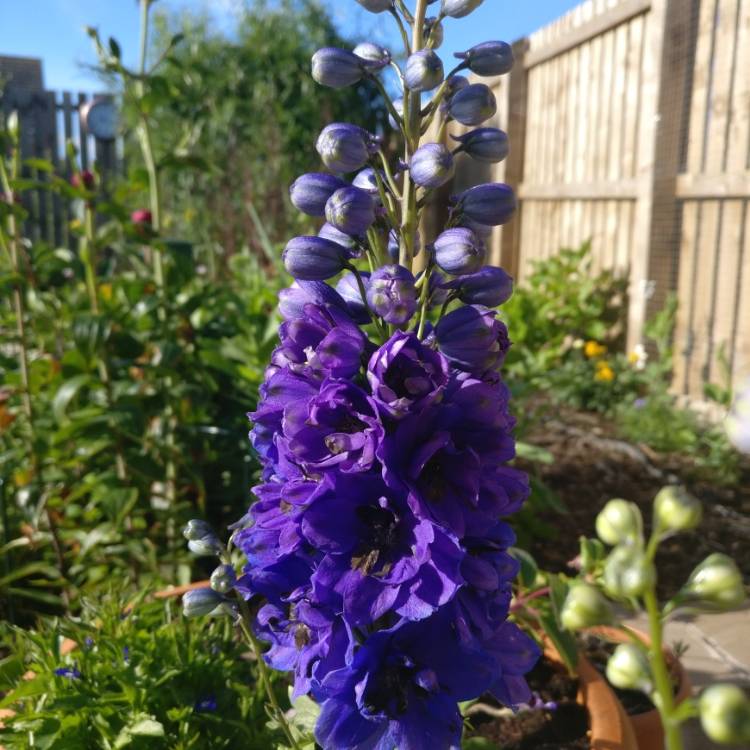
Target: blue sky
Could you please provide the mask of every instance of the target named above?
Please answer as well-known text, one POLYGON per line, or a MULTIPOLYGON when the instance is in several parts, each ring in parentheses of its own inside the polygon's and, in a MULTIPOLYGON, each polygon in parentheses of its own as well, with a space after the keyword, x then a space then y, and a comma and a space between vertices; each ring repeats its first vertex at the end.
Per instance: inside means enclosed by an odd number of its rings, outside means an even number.
MULTIPOLYGON (((98 88, 95 77, 82 66, 95 61, 90 42, 83 30, 84 25, 98 26, 103 36, 113 36, 120 42, 127 63, 132 63, 137 55, 138 41, 138 13, 136 0, 0 0, 0 54, 39 57, 44 61, 45 86, 51 89, 89 90, 98 88)), ((485 0, 482 6, 467 18, 459 20, 447 19, 444 24, 446 40, 440 54, 449 54, 488 39, 514 40, 533 31, 575 7, 578 0, 485 0)), ((388 43, 396 41, 390 16, 368 14, 353 0, 324 0, 346 35, 388 43)), ((166 11, 179 11, 186 8, 199 12, 209 9, 219 27, 231 32, 233 18, 245 0, 159 0, 155 7, 166 11)))

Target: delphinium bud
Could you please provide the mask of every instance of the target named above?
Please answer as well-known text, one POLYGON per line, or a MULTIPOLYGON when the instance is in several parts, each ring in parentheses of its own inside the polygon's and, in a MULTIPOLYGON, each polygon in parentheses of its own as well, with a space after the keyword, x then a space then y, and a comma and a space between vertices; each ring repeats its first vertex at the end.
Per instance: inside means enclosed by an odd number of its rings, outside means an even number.
POLYGON ((485 250, 483 245, 471 230, 464 228, 455 228, 446 230, 438 236, 434 244, 434 254, 437 265, 448 274, 454 275, 470 273, 479 269, 484 261, 485 250))
POLYGON ((647 557, 641 548, 635 545, 618 545, 610 554, 604 563, 603 580, 604 588, 609 595, 619 598, 639 597, 654 585, 656 580, 656 572, 653 564, 647 557))
POLYGON ((637 690, 649 694, 652 689, 652 680, 647 656, 634 643, 621 643, 615 649, 606 666, 606 676, 610 683, 617 688, 627 690, 637 690))
POLYGON ((335 123, 325 127, 321 132, 316 143, 316 148, 326 166, 334 172, 342 173, 353 172, 362 168, 368 160, 378 149, 377 139, 365 130, 357 126, 344 123, 335 123))
POLYGON ((191 519, 183 529, 183 536, 189 541, 196 540, 206 536, 214 536, 214 531, 210 524, 200 519, 191 519))
POLYGON ((476 160, 487 163, 498 163, 505 159, 509 152, 508 138, 506 133, 496 128, 486 127, 488 128, 479 128, 462 135, 451 137, 460 143, 459 149, 476 160))
POLYGON ((288 272, 296 279, 322 281, 334 276, 343 270, 346 260, 344 247, 330 240, 320 237, 303 236, 294 238, 287 244, 282 256, 284 264, 288 272))
POLYGON ((486 226, 497 226, 507 222, 515 210, 516 202, 512 188, 502 183, 489 183, 472 187, 458 196, 456 209, 470 220, 486 226))
POLYGON ((293 205, 299 210, 311 216, 324 216, 326 203, 333 193, 347 185, 345 181, 333 175, 326 173, 308 173, 302 175, 293 182, 290 188, 290 198, 293 205))
MULTIPOLYGON (((394 263, 398 263, 400 248, 399 236, 395 229, 393 229, 389 232, 387 249, 389 256, 394 263)), ((413 257, 418 257, 422 247, 421 233, 417 230, 414 238, 413 257)))
POLYGON ((321 228, 318 233, 319 237, 330 240, 345 248, 350 256, 356 253, 358 244, 355 238, 341 231, 327 221, 321 228))
POLYGON ((444 315, 438 322, 435 328, 435 336, 440 350, 449 361, 457 368, 480 375, 501 365, 510 345, 507 329, 504 323, 496 319, 496 312, 480 305, 464 305, 444 315))
POLYGON ((472 220, 468 217, 462 214, 459 218, 457 226, 471 229, 477 237, 479 239, 485 242, 490 238, 493 232, 493 227, 472 220))
POLYGON ((357 83, 362 77, 365 71, 365 66, 362 59, 350 51, 334 47, 325 47, 316 51, 312 58, 312 76, 314 80, 322 85, 334 88, 343 88, 357 83))
POLYGON ((654 527, 662 532, 674 532, 685 531, 695 528, 700 524, 702 516, 702 505, 696 498, 689 494, 684 487, 674 486, 668 486, 661 489, 655 497, 653 511, 654 527))
POLYGON ((382 68, 391 63, 391 54, 389 50, 376 44, 369 42, 364 42, 359 44, 354 48, 353 53, 363 61, 367 69, 374 71, 382 68))
POLYGON ((560 613, 561 626, 569 630, 576 630, 599 625, 607 624, 613 621, 613 612, 610 604, 600 592, 592 585, 582 582, 576 582, 570 588, 560 613))
POLYGON ((326 305, 334 307, 345 308, 344 302, 333 288, 322 281, 294 281, 292 285, 279 293, 279 312, 284 320, 290 320, 304 316, 304 309, 306 304, 326 305))
POLYGON ((404 81, 407 88, 412 91, 419 92, 432 90, 442 83, 444 76, 443 64, 437 53, 430 49, 423 49, 409 56, 404 73, 404 81))
POLYGON ((484 84, 470 84, 459 89, 450 99, 448 103, 448 112, 451 117, 460 123, 467 126, 477 126, 494 116, 497 110, 496 98, 491 90, 484 84))
POLYGON ((369 193, 352 186, 348 186, 338 190, 331 196, 326 204, 325 213, 327 222, 348 235, 363 235, 375 220, 375 205, 369 193))
POLYGON ((455 57, 464 61, 462 64, 478 76, 493 76, 507 74, 513 67, 513 54, 510 45, 501 41, 488 41, 475 46, 463 53, 455 53, 455 57))
POLYGON ((203 521, 198 519, 194 519, 189 521, 183 530, 183 535, 188 541, 188 547, 192 553, 198 556, 215 556, 221 551, 221 545, 218 539, 210 525, 203 521))
POLYGON ((712 610, 729 610, 739 606, 745 601, 745 593, 741 574, 733 560, 723 553, 713 553, 697 566, 691 574, 686 584, 678 594, 676 600, 700 608, 712 610))
POLYGON ((449 16, 455 18, 461 18, 468 15, 482 4, 483 0, 442 0, 441 13, 445 16, 449 16))
POLYGON ((621 499, 613 499, 608 502, 596 518, 595 526, 597 534, 602 541, 612 546, 624 543, 636 543, 641 539, 643 525, 640 511, 634 503, 621 499))
POLYGON ((371 308, 388 323, 399 325, 407 322, 415 312, 417 304, 417 296, 414 276, 405 267, 398 265, 387 265, 376 270, 371 276, 367 291, 367 299, 371 308))
POLYGON ((441 47, 444 40, 444 31, 442 23, 435 17, 429 17, 425 19, 424 32, 424 38, 428 40, 432 49, 438 49, 441 47))
POLYGON ((225 600, 223 596, 212 589, 213 588, 205 588, 195 589, 185 593, 182 600, 184 616, 190 618, 204 616, 216 613, 225 600))
POLYGON ((415 184, 426 188, 438 188, 450 180, 454 172, 454 162, 452 154, 444 145, 435 143, 427 143, 417 148, 410 161, 410 174, 415 184))
POLYGON ((722 744, 729 744, 750 743, 750 699, 739 686, 731 684, 716 684, 710 686, 703 691, 699 700, 700 721, 703 729, 707 736, 714 742, 722 744))
MULTIPOLYGON (((348 310, 355 322, 360 323, 365 323, 369 321, 370 317, 365 300, 362 298, 362 294, 356 278, 353 272, 346 272, 340 279, 336 285, 336 290, 345 302, 348 310)), ((360 274, 366 291, 369 285, 370 273, 363 270, 360 274)))
POLYGON ((379 195, 378 183, 375 170, 371 167, 367 167, 356 174, 352 182, 353 186, 365 191, 374 197, 379 195))
POLYGON ((226 594, 233 588, 236 582, 236 575, 234 567, 228 564, 222 564, 213 571, 210 577, 210 585, 213 590, 221 594, 226 594))
POLYGON ((503 304, 511 297, 513 290, 513 279, 504 269, 492 266, 485 266, 476 272, 464 275, 442 284, 442 288, 454 291, 458 299, 467 304, 479 304, 488 307, 496 307, 503 304))
POLYGON ((357 0, 357 2, 370 12, 379 13, 389 10, 393 7, 393 0, 357 0))

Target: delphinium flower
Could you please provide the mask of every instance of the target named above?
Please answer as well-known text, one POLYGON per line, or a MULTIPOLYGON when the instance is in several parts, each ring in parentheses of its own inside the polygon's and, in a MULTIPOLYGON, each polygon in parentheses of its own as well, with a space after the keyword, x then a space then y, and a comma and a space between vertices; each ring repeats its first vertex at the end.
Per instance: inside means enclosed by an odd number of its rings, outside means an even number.
MULTIPOLYGON (((496 308, 512 295, 512 278, 502 269, 486 265, 488 233, 509 219, 516 205, 512 189, 500 183, 474 186, 453 198, 446 225, 432 238, 419 233, 421 209, 430 193, 451 180, 455 157, 496 163, 508 153, 507 137, 498 128, 479 127, 497 111, 492 89, 455 74, 460 70, 486 76, 507 73, 513 60, 509 45, 491 41, 460 54, 458 66, 447 74, 434 50, 442 40, 442 20, 467 16, 482 0, 442 0, 438 16, 426 19, 427 0, 418 0, 412 14, 400 0, 356 0, 371 13, 388 12, 413 33, 399 77, 401 101, 388 101, 391 120, 405 143, 399 159, 384 151, 389 139, 349 123, 331 123, 316 139, 325 170, 300 176, 290 188, 292 204, 323 224, 316 234, 290 239, 282 256, 294 283, 279 296, 282 324, 252 420, 251 441, 262 465, 262 483, 254 488, 255 501, 232 538, 247 560, 239 577, 225 564, 212 575, 211 588, 190 593, 185 607, 197 613, 225 609, 230 588, 253 604, 255 636, 270 646, 264 657, 273 668, 293 673, 295 696, 308 695, 321 706, 315 739, 325 749, 405 750, 459 748, 462 725, 458 704, 489 691, 509 707, 534 703, 523 676, 539 658, 536 644, 507 618, 517 564, 509 552, 515 538, 505 518, 520 508, 529 491, 526 475, 508 465, 515 451, 509 393, 499 373, 511 340, 496 308), (458 137, 453 152, 443 144, 452 120, 478 128, 458 137), (423 136, 440 131, 436 143, 423 136)), ((367 42, 350 51, 325 47, 313 56, 312 75, 319 84, 334 87, 372 83, 387 92, 378 76, 398 65, 389 51, 367 42)), ((196 555, 213 549, 214 537, 198 524, 185 531, 196 555)))

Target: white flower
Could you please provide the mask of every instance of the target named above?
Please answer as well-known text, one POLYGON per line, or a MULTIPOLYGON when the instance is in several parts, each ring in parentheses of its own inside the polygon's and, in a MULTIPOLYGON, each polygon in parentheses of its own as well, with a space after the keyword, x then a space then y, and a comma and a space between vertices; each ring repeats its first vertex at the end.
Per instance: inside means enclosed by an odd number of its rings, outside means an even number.
POLYGON ((743 390, 739 394, 736 399, 732 410, 725 420, 725 429, 731 443, 741 452, 750 454, 750 379, 748 379, 743 390))
POLYGON ((639 343, 634 348, 632 352, 628 356, 628 360, 635 369, 640 371, 645 368, 648 358, 647 352, 644 346, 639 343))

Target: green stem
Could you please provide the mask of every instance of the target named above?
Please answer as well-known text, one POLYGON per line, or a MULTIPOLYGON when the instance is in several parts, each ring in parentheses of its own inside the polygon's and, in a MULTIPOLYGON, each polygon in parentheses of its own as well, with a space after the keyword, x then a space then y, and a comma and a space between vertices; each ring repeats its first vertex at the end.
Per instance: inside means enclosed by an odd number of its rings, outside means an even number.
POLYGON ((657 704, 664 728, 666 744, 666 750, 682 750, 683 746, 679 723, 674 714, 675 709, 673 688, 663 650, 663 627, 654 588, 652 586, 644 595, 644 602, 649 622, 649 631, 651 642, 649 658, 654 679, 657 704))
POLYGON ((391 13, 397 22, 404 46, 405 51, 408 56, 410 49, 409 39, 407 32, 403 22, 398 12, 395 8, 391 8, 389 12, 391 13))
POLYGON ((426 323, 428 306, 430 295, 430 279, 432 268, 432 264, 428 262, 424 270, 424 274, 422 278, 422 287, 420 293, 420 312, 419 323, 417 332, 417 336, 420 340, 423 336, 426 323))

